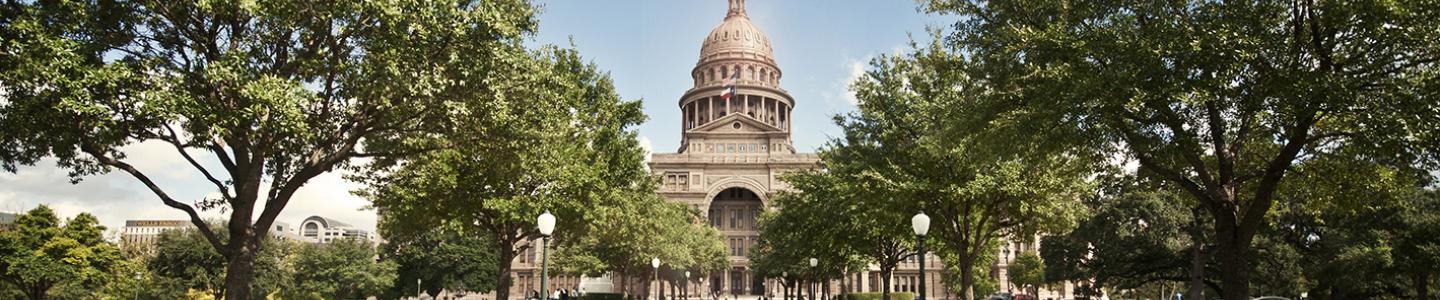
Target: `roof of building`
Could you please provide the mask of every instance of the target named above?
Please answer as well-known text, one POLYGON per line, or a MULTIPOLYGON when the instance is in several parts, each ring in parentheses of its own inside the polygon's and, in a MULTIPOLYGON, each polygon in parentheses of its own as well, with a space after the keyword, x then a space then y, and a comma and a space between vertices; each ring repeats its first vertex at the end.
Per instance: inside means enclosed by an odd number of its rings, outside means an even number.
POLYGON ((125 227, 171 227, 190 226, 192 223, 188 220, 126 220, 125 227))
POLYGON ((346 223, 336 220, 324 217, 318 216, 319 215, 306 218, 300 223, 303 224, 312 221, 316 221, 320 223, 327 228, 346 227, 353 227, 346 223))
MULTIPOLYGON (((767 35, 751 22, 745 13, 744 0, 730 0, 730 7, 723 22, 713 29, 702 44, 700 62, 702 64, 708 62, 719 54, 729 53, 756 58, 769 62, 773 62, 773 52, 770 41, 767 35)), ((737 55, 725 55, 727 57, 733 57, 737 55)))

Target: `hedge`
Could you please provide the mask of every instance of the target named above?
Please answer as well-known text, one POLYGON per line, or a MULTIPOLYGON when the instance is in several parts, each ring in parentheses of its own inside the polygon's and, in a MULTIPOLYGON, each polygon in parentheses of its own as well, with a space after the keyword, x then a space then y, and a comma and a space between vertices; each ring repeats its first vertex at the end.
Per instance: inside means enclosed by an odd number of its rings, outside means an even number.
POLYGON ((623 300, 624 298, 622 294, 616 293, 591 293, 587 293, 579 299, 586 300, 623 300))
MULTIPOLYGON (((847 300, 883 300, 882 293, 874 292, 870 292, 868 293, 851 293, 847 294, 847 300)), ((890 300, 911 300, 915 299, 915 293, 909 292, 892 292, 890 295, 890 300)))

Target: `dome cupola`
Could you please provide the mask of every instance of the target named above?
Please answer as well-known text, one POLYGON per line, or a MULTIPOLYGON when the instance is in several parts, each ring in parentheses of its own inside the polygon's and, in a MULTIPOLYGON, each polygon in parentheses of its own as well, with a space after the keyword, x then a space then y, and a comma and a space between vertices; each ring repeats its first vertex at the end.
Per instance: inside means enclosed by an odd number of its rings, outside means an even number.
POLYGON ((702 43, 700 58, 690 73, 695 85, 684 93, 678 103, 682 113, 682 142, 681 153, 795 153, 790 137, 791 121, 794 99, 780 85, 782 72, 774 59, 770 39, 747 17, 744 0, 730 0, 724 20, 711 31, 702 43))
POLYGON ((744 0, 730 0, 729 9, 723 22, 715 27, 703 42, 701 49, 700 64, 704 64, 712 60, 728 58, 746 58, 762 60, 770 64, 774 64, 773 53, 769 38, 759 28, 752 24, 745 12, 744 0))

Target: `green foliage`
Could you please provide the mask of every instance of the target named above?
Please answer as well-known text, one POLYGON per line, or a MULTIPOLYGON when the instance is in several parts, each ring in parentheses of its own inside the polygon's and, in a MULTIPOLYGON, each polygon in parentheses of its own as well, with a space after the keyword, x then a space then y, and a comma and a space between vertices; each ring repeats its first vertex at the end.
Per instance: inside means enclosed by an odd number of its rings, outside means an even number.
POLYGON ((482 292, 487 292, 495 288, 497 258, 492 237, 488 235, 467 234, 449 227, 438 227, 417 236, 389 236, 387 243, 382 246, 382 259, 396 263, 397 267, 397 278, 387 295, 391 296, 410 295, 416 291, 416 286, 409 285, 419 279, 423 288, 431 295, 436 295, 440 290, 482 292))
MULTIPOLYGON (((877 293, 872 292, 868 293, 849 293, 845 294, 845 299, 850 300, 885 300, 883 293, 877 293)), ((911 292, 895 292, 893 293, 889 293, 890 300, 910 300, 915 299, 915 293, 911 292)))
POLYGON ((897 262, 912 253, 913 241, 908 234, 895 230, 908 223, 908 215, 901 218, 904 208, 892 213, 883 209, 889 206, 868 207, 881 201, 865 202, 851 190, 852 182, 838 174, 811 170, 792 173, 781 178, 794 189, 780 192, 770 200, 771 209, 764 212, 758 220, 760 235, 756 244, 747 254, 759 276, 779 277, 783 275, 802 280, 816 280, 838 278, 849 272, 860 270, 868 260, 881 264, 882 276, 888 277, 897 262), (810 257, 819 260, 817 267, 808 266, 810 257), (887 236, 881 233, 896 233, 887 236))
POLYGON ((1297 164, 1294 180, 1282 187, 1287 204, 1277 207, 1275 226, 1265 231, 1263 237, 1272 243, 1266 246, 1291 261, 1268 259, 1282 263, 1279 271, 1290 271, 1304 275, 1295 282, 1258 282, 1274 289, 1294 293, 1309 291, 1312 295, 1328 297, 1367 298, 1381 297, 1418 298, 1423 288, 1415 282, 1434 277, 1432 268, 1416 267, 1413 263, 1425 264, 1437 252, 1424 250, 1423 244, 1434 244, 1434 227, 1426 223, 1437 215, 1432 190, 1419 189, 1415 175, 1371 162, 1332 156, 1327 156, 1297 164), (1363 277, 1370 280, 1350 280, 1363 277))
MULTIPOLYGON (((932 217, 931 240, 935 242, 933 249, 953 252, 957 260, 946 266, 961 276, 960 287, 967 299, 975 296, 971 290, 975 280, 974 263, 992 240, 1008 236, 1031 236, 1037 233, 1062 232, 1073 226, 1083 211, 1078 200, 1093 188, 1086 178, 1091 167, 1100 161, 1101 155, 1068 151, 1042 143, 996 147, 1015 140, 1008 137, 969 134, 977 125, 955 114, 957 109, 986 97, 997 97, 969 87, 977 83, 957 71, 951 62, 963 58, 958 54, 934 44, 902 54, 877 58, 871 62, 871 70, 852 85, 860 102, 857 113, 836 118, 846 136, 830 143, 821 153, 826 171, 844 174, 842 180, 861 193, 856 196, 891 205, 872 208, 898 210, 904 217, 921 210, 932 217)), ((889 233, 904 233, 905 218, 880 217, 878 222, 890 222, 889 233)), ((1050 127, 1033 130, 1058 130, 1050 127)))
POLYGON ((580 300, 623 300, 625 295, 618 293, 587 293, 582 297, 580 297, 580 300))
POLYGON ((378 295, 389 289, 396 279, 396 263, 389 261, 377 261, 375 251, 367 241, 356 239, 338 239, 328 244, 304 244, 295 255, 294 261, 293 288, 285 290, 281 295, 287 297, 303 298, 307 295, 319 295, 329 299, 352 299, 378 295))
POLYGON ((923 68, 940 70, 932 79, 903 81, 915 91, 977 95, 940 105, 940 111, 927 114, 959 124, 949 131, 958 136, 993 142, 984 146, 995 151, 1061 151, 1082 157, 1118 154, 1141 165, 1139 176, 1165 181, 1209 214, 1225 299, 1249 299, 1259 233, 1273 221, 1273 208, 1296 200, 1279 198, 1297 162, 1334 155, 1378 163, 1403 173, 1418 174, 1440 167, 1440 130, 1430 125, 1440 121, 1440 67, 1440 10, 1434 1, 1064 1, 921 0, 923 11, 958 15, 952 31, 937 34, 933 59, 917 59, 923 68))
MULTIPOLYGON (((654 269, 649 265, 652 258, 660 258, 662 265, 661 278, 672 282, 684 281, 684 271, 689 270, 694 278, 729 268, 728 252, 718 230, 703 223, 693 222, 700 219, 698 213, 679 203, 671 203, 652 193, 642 192, 621 202, 595 208, 589 212, 595 219, 583 229, 589 233, 570 242, 555 252, 554 263, 562 273, 596 275, 611 272, 626 277, 650 277, 654 269)), ((622 289, 629 285, 621 285, 622 289)))
POLYGON ((1193 245, 1191 233, 1196 226, 1191 209, 1185 207, 1185 200, 1175 193, 1165 191, 1163 186, 1148 186, 1129 181, 1110 185, 1103 196, 1089 201, 1092 209, 1091 217, 1083 221, 1070 233, 1042 238, 1040 254, 1045 262, 1046 279, 1050 281, 1069 280, 1093 280, 1098 286, 1128 289, 1149 283, 1163 281, 1183 281, 1188 277, 1191 261, 1190 250, 1193 245))
MULTIPOLYGON (((1000 291, 998 269, 990 268, 999 259, 1000 245, 1000 240, 992 240, 974 263, 971 270, 974 275, 970 284, 974 295, 974 299, 979 300, 988 299, 988 296, 1000 291)), ((963 291, 966 280, 962 272, 955 272, 952 268, 944 272, 940 273, 943 284, 949 289, 955 291, 963 291)), ((961 257, 954 251, 940 249, 938 253, 942 261, 946 265, 958 264, 961 257)))
POLYGON ((0 280, 4 286, 16 289, 28 299, 46 299, 53 293, 67 294, 77 290, 98 290, 112 280, 112 273, 123 266, 124 261, 118 248, 103 239, 104 226, 100 226, 93 215, 82 213, 62 224, 59 217, 47 206, 42 205, 16 217, 12 230, 0 232, 0 280))
MULTIPOLYGON (((69 168, 73 178, 119 170, 145 184, 165 205, 185 212, 221 255, 232 259, 226 270, 229 298, 249 298, 253 258, 268 229, 300 186, 322 173, 349 166, 351 159, 396 157, 446 146, 415 137, 489 127, 459 127, 447 122, 474 112, 483 118, 506 115, 505 104, 524 102, 549 103, 562 93, 508 93, 535 82, 507 78, 538 75, 514 68, 517 57, 526 58, 523 42, 536 28, 535 6, 527 0, 383 2, 350 0, 307 3, 281 0, 251 1, 9 1, 0 10, 0 39, 6 43, 0 54, 0 128, 0 168, 11 172, 52 155, 61 167, 69 168), (212 184, 216 196, 195 202, 170 197, 168 186, 158 184, 128 160, 132 145, 147 142, 173 146, 172 157, 185 159, 196 173, 212 184), (218 209, 230 213, 231 240, 217 239, 200 217, 199 210, 218 209)), ((604 115, 580 109, 575 116, 604 115)))
MULTIPOLYGON (((216 298, 222 298, 226 291, 225 278, 226 258, 218 253, 208 242, 205 236, 196 229, 185 229, 161 232, 155 243, 154 256, 148 259, 144 265, 149 272, 154 272, 144 284, 158 286, 155 290, 178 291, 194 290, 207 293, 216 298)), ((255 293, 251 295, 251 299, 264 299, 266 295, 289 287, 291 270, 287 262, 297 246, 294 242, 286 241, 276 237, 268 237, 262 244, 262 248, 255 261, 256 273, 254 285, 255 293)), ((229 237, 228 229, 222 226, 212 226, 218 229, 216 234, 223 239, 229 237)), ((215 225, 225 222, 214 221, 215 225)))
POLYGON ((1023 252, 1016 255, 1008 266, 1008 278, 1010 282, 1023 289, 1031 289, 1030 294, 1035 295, 1041 285, 1046 283, 1044 276, 1045 266, 1040 256, 1032 252, 1023 252))
MULTIPOLYGON (((490 235, 498 257, 496 286, 509 286, 509 263, 525 247, 539 246, 525 242, 539 237, 535 218, 548 210, 558 218, 554 240, 561 244, 584 239, 587 227, 598 218, 592 212, 634 199, 636 195, 653 193, 654 180, 642 165, 644 154, 631 128, 644 120, 639 101, 621 101, 607 74, 588 64, 573 50, 547 46, 537 51, 511 51, 489 55, 458 55, 447 66, 475 77, 462 80, 473 85, 450 91, 444 96, 460 100, 442 119, 443 132, 384 143, 367 144, 367 151, 404 152, 429 145, 445 145, 440 149, 407 157, 378 159, 351 179, 367 184, 365 189, 357 193, 383 212, 379 226, 384 235, 409 235, 439 226, 457 226, 466 233, 490 235)), ((507 298, 508 289, 498 289, 497 298, 507 298)))

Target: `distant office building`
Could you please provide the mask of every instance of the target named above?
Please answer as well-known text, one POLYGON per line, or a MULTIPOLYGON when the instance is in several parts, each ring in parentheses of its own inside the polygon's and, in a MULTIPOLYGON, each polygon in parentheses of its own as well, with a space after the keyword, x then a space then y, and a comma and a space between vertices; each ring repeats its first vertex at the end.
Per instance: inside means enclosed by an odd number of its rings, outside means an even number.
POLYGON ((13 213, 0 212, 0 231, 6 231, 12 229, 14 225, 13 224, 18 216, 17 214, 13 213))
POLYGON ((272 236, 291 241, 302 242, 307 242, 304 238, 298 235, 296 229, 288 223, 277 221, 270 227, 272 236))
POLYGON ((192 223, 188 220, 127 220, 121 234, 122 246, 132 249, 142 249, 147 252, 151 248, 162 233, 167 231, 181 229, 193 228, 192 223))
MULTIPOLYGON (((182 229, 194 229, 193 224, 188 220, 127 220, 125 226, 121 232, 122 246, 144 252, 149 252, 162 233, 173 230, 182 229)), ((295 228, 288 223, 276 221, 269 229, 269 234, 273 237, 299 242, 322 243, 329 240, 316 240, 300 236, 295 228)), ((361 236, 373 241, 368 233, 361 236)), ((330 222, 338 223, 331 219, 330 222)), ((1 221, 4 216, 0 216, 1 221)), ((318 217, 310 217, 313 219, 318 217)))
POLYGON ((299 233, 300 238, 304 241, 314 243, 330 243, 336 240, 344 238, 352 238, 361 239, 372 243, 376 242, 376 235, 366 230, 356 228, 346 223, 324 217, 316 216, 312 216, 305 219, 300 223, 299 233))

